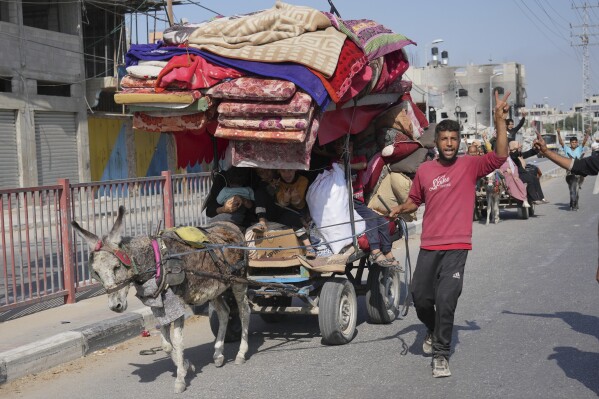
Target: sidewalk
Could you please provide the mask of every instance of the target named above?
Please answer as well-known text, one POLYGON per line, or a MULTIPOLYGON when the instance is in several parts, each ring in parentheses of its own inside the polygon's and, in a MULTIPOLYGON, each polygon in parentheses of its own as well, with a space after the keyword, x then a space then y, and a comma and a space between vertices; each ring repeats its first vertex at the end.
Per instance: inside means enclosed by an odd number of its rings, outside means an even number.
MULTIPOLYGON (((31 374, 38 373, 85 356, 98 350, 106 348, 140 335, 143 330, 152 331, 156 329, 157 322, 149 308, 144 306, 135 296, 135 290, 130 289, 128 299, 128 310, 122 314, 117 314, 108 308, 107 299, 105 294, 86 299, 74 304, 59 306, 0 323, 0 384, 31 374)), ((408 223, 409 235, 419 234, 422 220, 422 209, 418 215, 419 221, 408 223)))

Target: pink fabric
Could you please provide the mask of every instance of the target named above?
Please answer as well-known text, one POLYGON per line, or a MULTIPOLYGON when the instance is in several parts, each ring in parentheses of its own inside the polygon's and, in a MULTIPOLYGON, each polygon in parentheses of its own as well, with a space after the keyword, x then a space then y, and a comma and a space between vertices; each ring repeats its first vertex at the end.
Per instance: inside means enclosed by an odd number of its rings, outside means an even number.
POLYGON ((373 119, 377 117, 388 106, 386 104, 382 105, 369 105, 339 109, 331 111, 325 112, 321 121, 321 125, 318 136, 320 145, 324 145, 337 139, 348 133, 355 134, 359 133, 366 129, 373 119))
POLYGON ((315 118, 306 139, 303 143, 292 143, 288 144, 251 141, 234 141, 233 152, 233 165, 243 167, 257 167, 269 169, 288 169, 309 170, 311 151, 319 129, 319 121, 315 118))
POLYGON ((120 85, 124 88, 153 88, 155 85, 156 79, 150 78, 145 79, 132 76, 133 75, 125 75, 121 80, 120 85))
POLYGON ((217 98, 244 100, 281 101, 289 100, 294 94, 296 90, 296 85, 292 82, 284 80, 253 78, 252 77, 244 77, 224 82, 207 90, 207 94, 217 98))
POLYGON ((502 173, 505 179, 505 180, 509 194, 516 199, 522 201, 527 201, 527 193, 525 185, 519 177, 518 167, 514 167, 512 171, 509 165, 509 161, 506 161, 499 169, 502 173))
POLYGON ((248 129, 273 130, 277 131, 298 130, 306 130, 311 119, 309 114, 302 117, 298 117, 268 116, 251 118, 235 117, 228 117, 220 114, 218 118, 219 126, 227 128, 248 129))
POLYGON ((241 140, 266 142, 275 143, 302 143, 306 137, 306 130, 284 131, 261 130, 257 130, 234 128, 226 128, 219 125, 215 133, 215 137, 228 139, 231 140, 241 140))
POLYGON ((161 71, 156 80, 156 87, 158 92, 172 86, 179 87, 183 86, 188 89, 194 89, 207 88, 215 85, 225 79, 234 79, 244 75, 235 69, 219 66, 212 63, 199 56, 192 54, 179 55, 174 56, 161 71))
POLYGON ((228 116, 241 116, 245 117, 256 116, 286 116, 303 115, 309 112, 312 104, 312 98, 308 94, 301 92, 296 92, 290 100, 283 102, 259 102, 222 101, 218 107, 218 113, 228 116))
POLYGON ((193 130, 200 130, 204 128, 208 120, 207 114, 202 112, 193 114, 176 116, 151 116, 141 112, 135 112, 133 119, 133 128, 150 132, 162 132, 166 133, 175 132, 181 132, 193 130))

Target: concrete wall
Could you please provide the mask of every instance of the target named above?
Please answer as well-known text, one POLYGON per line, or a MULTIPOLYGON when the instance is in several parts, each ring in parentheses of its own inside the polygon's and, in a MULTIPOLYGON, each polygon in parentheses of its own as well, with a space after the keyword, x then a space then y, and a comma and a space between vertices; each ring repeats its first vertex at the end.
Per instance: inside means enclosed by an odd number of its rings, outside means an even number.
POLYGON ((62 3, 60 7, 61 30, 69 33, 56 32, 22 25, 21 2, 10 2, 10 22, 0 22, 0 55, 0 76, 12 76, 12 93, 0 93, 0 109, 16 110, 17 148, 22 186, 38 185, 38 177, 36 160, 34 111, 76 112, 78 126, 77 141, 79 168, 79 181, 90 181, 89 141, 87 126, 87 107, 85 97, 85 80, 82 39, 78 31, 81 21, 78 3, 62 3), (71 84, 71 97, 50 96, 37 94, 38 81, 71 84))

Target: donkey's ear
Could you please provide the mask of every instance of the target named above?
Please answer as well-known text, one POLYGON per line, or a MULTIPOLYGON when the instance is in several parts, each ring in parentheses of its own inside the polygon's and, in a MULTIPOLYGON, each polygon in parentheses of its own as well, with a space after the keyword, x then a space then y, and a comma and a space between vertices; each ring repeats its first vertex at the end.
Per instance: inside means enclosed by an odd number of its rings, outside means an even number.
POLYGON ((82 228, 76 221, 72 221, 71 224, 75 230, 86 242, 90 248, 95 248, 95 247, 99 240, 100 242, 100 238, 94 234, 82 228))
POLYGON ((121 242, 123 226, 122 221, 123 223, 123 218, 125 214, 125 207, 121 205, 118 210, 118 215, 116 220, 110 232, 107 237, 108 241, 118 246, 121 242))

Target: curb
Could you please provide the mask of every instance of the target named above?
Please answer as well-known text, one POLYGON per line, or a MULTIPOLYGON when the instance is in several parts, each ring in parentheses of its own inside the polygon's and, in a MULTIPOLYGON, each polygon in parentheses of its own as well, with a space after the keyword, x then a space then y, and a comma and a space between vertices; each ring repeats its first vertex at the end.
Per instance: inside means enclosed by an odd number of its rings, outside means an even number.
POLYGON ((144 308, 130 313, 74 330, 61 333, 42 340, 0 353, 0 384, 31 374, 37 373, 85 356, 97 350, 105 348, 130 339, 139 334, 145 329, 156 324, 156 320, 152 314, 150 308, 144 308))
POLYGON ((562 177, 566 175, 566 171, 565 169, 558 166, 555 167, 544 172, 543 173, 543 174, 539 180, 542 182, 543 181, 548 180, 553 178, 562 177))

